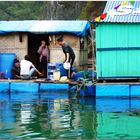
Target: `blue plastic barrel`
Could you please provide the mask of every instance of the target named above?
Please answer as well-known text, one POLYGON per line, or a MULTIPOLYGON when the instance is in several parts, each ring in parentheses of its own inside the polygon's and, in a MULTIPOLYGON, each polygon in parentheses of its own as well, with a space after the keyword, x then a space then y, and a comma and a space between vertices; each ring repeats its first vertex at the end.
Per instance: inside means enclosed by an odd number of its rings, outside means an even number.
POLYGON ((67 76, 67 70, 65 68, 64 70, 63 63, 59 63, 55 66, 60 70, 61 76, 62 77, 63 76, 67 76))
POLYGON ((14 53, 0 53, 0 72, 4 72, 4 77, 7 78, 12 78, 12 71, 11 73, 13 65, 14 58, 15 60, 16 54, 14 53))

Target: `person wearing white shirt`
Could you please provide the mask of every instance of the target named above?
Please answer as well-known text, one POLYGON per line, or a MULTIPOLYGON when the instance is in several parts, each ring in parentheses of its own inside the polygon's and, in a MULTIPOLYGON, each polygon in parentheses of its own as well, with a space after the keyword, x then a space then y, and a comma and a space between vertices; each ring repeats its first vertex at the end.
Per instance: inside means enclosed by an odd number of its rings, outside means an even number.
POLYGON ((35 71, 40 75, 42 75, 36 68, 32 63, 30 60, 30 57, 27 55, 25 55, 24 60, 21 60, 20 67, 20 75, 21 79, 27 80, 28 79, 32 79, 32 77, 35 71))

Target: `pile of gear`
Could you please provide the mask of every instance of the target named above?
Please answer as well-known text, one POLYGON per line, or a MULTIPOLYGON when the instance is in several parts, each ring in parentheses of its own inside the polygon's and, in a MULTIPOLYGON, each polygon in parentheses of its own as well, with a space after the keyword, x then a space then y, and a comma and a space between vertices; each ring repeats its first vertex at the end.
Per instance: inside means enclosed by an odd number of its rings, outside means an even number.
POLYGON ((77 84, 71 88, 71 92, 75 94, 77 97, 80 96, 93 96, 95 95, 94 91, 96 80, 96 72, 87 70, 88 71, 81 71, 74 74, 73 75, 73 80, 76 81, 77 84))

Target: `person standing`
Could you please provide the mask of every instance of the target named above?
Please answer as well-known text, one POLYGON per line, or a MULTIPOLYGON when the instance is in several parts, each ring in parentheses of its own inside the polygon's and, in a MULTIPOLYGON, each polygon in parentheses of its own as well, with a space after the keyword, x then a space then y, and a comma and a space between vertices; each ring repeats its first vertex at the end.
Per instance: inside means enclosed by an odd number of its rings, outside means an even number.
POLYGON ((32 63, 30 60, 30 59, 29 55, 25 55, 24 60, 21 60, 20 67, 20 75, 21 79, 25 80, 29 80, 33 78, 32 77, 35 71, 40 75, 42 75, 36 68, 32 63))
POLYGON ((40 54, 39 62, 40 61, 39 65, 39 69, 42 73, 44 70, 44 77, 47 78, 47 64, 49 60, 49 56, 50 58, 49 53, 49 46, 48 48, 49 44, 47 45, 45 41, 46 40, 42 40, 41 42, 41 46, 39 48, 37 52, 40 54))
POLYGON ((70 75, 67 76, 70 78, 71 78, 72 71, 72 67, 75 59, 75 54, 73 50, 67 42, 64 42, 62 37, 61 37, 57 39, 58 44, 62 47, 63 53, 65 54, 65 58, 64 63, 68 63, 69 61, 70 65, 70 75))

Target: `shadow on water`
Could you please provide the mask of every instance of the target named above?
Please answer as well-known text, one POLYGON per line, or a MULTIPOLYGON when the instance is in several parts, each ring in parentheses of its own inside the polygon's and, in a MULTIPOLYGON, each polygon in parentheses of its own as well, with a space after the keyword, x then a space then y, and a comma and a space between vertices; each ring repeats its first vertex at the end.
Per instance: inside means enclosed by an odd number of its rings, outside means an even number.
POLYGON ((120 99, 98 98, 96 99, 91 97, 87 98, 80 98, 70 97, 67 92, 62 93, 56 92, 32 93, 11 93, 10 99, 8 93, 0 93, 0 139, 35 139, 80 139, 113 138, 131 138, 140 138, 140 130, 139 125, 134 125, 140 122, 139 113, 140 105, 138 104, 140 100, 134 98, 131 102, 131 107, 130 104, 129 99, 120 99))

